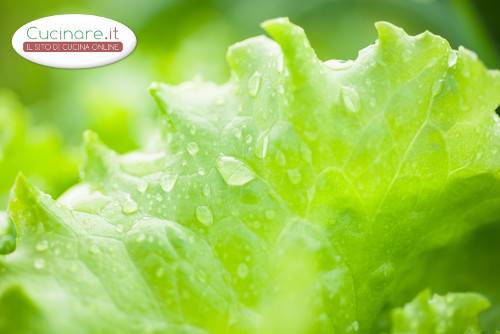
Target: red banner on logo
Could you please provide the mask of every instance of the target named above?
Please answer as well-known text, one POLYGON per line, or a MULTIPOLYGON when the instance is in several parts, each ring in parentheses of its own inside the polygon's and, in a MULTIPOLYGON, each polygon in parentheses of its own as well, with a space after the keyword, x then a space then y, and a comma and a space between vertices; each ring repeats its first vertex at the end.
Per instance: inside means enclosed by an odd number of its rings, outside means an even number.
POLYGON ((23 50, 26 52, 120 52, 123 50, 123 46, 122 42, 23 42, 23 50))

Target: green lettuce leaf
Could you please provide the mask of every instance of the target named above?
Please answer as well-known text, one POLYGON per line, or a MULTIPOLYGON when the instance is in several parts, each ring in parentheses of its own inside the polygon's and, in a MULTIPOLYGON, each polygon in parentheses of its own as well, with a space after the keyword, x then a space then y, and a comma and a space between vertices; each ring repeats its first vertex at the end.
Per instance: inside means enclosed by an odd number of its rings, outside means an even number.
MULTIPOLYGON (((378 41, 360 52, 356 61, 318 60, 302 29, 281 18, 265 22, 262 26, 276 41, 260 36, 233 45, 226 54, 232 76, 223 86, 197 80, 176 86, 154 83, 150 89, 162 112, 159 121, 163 136, 154 147, 121 155, 104 146, 92 131, 85 134, 86 158, 82 168, 82 182, 55 202, 20 176, 12 192, 2 240, 17 239, 15 252, 10 241, 0 251, 7 254, 0 261, 0 332, 19 333, 370 333, 398 283, 405 280, 413 265, 427 250, 443 247, 483 225, 497 221, 500 214, 500 121, 494 110, 500 102, 500 72, 487 70, 472 52, 462 48, 454 52, 445 40, 428 32, 413 37, 389 23, 377 23, 378 41)), ((451 310, 466 309, 451 315, 449 328, 460 328, 486 304, 466 295, 464 303, 443 304, 451 310)))
POLYGON ((427 290, 418 295, 413 301, 402 308, 395 309, 392 314, 392 319, 393 323, 392 334, 420 333, 453 334, 459 333, 478 334, 482 333, 479 327, 477 318, 478 314, 489 306, 488 301, 483 297, 479 295, 470 293, 450 293, 445 296, 433 295, 427 290))
POLYGON ((459 242, 431 251, 416 262, 404 281, 400 282, 399 293, 395 291, 391 297, 391 305, 402 305, 411 298, 420 287, 424 286, 439 294, 444 294, 449 291, 473 291, 479 293, 487 298, 491 304, 490 308, 481 314, 481 325, 485 333, 494 333, 496 329, 500 328, 500 291, 497 286, 500 279, 500 230, 500 223, 486 225, 479 229, 459 242))

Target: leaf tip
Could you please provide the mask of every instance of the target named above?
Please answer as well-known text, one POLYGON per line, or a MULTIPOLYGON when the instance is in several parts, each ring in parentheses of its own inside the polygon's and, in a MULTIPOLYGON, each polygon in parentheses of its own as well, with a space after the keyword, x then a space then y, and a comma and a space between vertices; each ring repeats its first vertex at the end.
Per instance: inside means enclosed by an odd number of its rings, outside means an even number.
POLYGON ((96 175, 106 174, 106 171, 111 168, 112 163, 115 153, 104 144, 100 139, 97 133, 87 129, 84 134, 84 147, 85 153, 81 171, 81 178, 88 181, 92 179, 91 175, 98 174, 96 175))
POLYGON ((280 46, 286 59, 287 65, 291 73, 298 80, 296 82, 313 80, 313 76, 320 71, 321 64, 315 52, 311 46, 309 41, 303 28, 294 24, 286 17, 282 17, 263 22, 261 26, 280 46))
POLYGON ((375 23, 375 27, 377 31, 378 37, 381 42, 389 42, 407 35, 403 29, 397 26, 385 21, 379 21, 375 23))
POLYGON ((266 31, 270 31, 275 28, 281 26, 292 25, 288 17, 277 17, 279 18, 275 18, 267 20, 261 23, 261 27, 266 31))

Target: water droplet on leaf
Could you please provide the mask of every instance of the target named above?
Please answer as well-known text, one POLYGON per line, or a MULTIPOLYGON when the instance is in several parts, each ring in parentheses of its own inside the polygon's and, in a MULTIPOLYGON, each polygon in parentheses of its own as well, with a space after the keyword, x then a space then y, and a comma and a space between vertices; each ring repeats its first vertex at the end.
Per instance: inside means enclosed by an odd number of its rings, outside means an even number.
POLYGON ((46 240, 41 240, 36 244, 35 248, 38 252, 42 252, 48 249, 49 245, 48 241, 46 240))
POLYGON ((267 155, 268 148, 269 142, 269 136, 267 133, 263 133, 257 140, 256 145, 256 153, 257 157, 261 158, 265 158, 267 155))
POLYGON ((203 187, 203 188, 202 192, 205 197, 208 197, 210 194, 210 186, 207 184, 206 183, 203 187))
POLYGON ((448 66, 450 67, 454 67, 452 66, 456 65, 458 57, 458 53, 454 50, 452 50, 449 55, 448 58, 448 66))
POLYGON ((249 78, 248 83, 248 90, 250 95, 254 97, 256 96, 260 88, 261 82, 261 76, 260 72, 257 71, 249 78))
POLYGON ((243 279, 247 277, 249 273, 249 269, 247 265, 244 263, 240 263, 238 266, 237 271, 237 275, 241 278, 243 279))
POLYGON ((437 96, 442 89, 443 85, 443 81, 441 80, 439 80, 435 82, 432 88, 432 96, 437 96))
POLYGON ((195 156, 199 151, 199 147, 198 147, 197 143, 193 142, 189 142, 191 143, 188 143, 186 148, 188 152, 191 156, 195 156))
POLYGON ((142 193, 143 193, 147 190, 148 186, 148 183, 144 181, 141 181, 137 186, 137 190, 142 193))
POLYGON ((178 176, 175 174, 167 174, 163 176, 162 176, 160 185, 163 191, 168 192, 172 191, 176 183, 178 176))
POLYGON ((255 174, 253 172, 246 164, 239 160, 233 157, 227 156, 220 156, 217 160, 216 165, 219 172, 224 180, 228 185, 235 186, 241 186, 249 182, 255 178, 255 174))
POLYGON ((286 164, 286 157, 284 153, 280 150, 279 149, 276 153, 276 159, 279 165, 281 166, 285 166, 286 164))
POLYGON ((349 111, 352 112, 356 112, 359 110, 360 106, 360 102, 358 93, 355 89, 350 87, 344 86, 341 91, 344 104, 349 111))
POLYGON ((198 206, 196 209, 196 217, 200 223, 207 226, 211 225, 213 222, 213 216, 211 211, 209 207, 207 206, 198 206))
POLYGON ((44 268, 45 266, 45 261, 46 260, 38 258, 40 259, 35 259, 34 263, 33 264, 35 269, 40 270, 44 268))
POLYGON ((124 214, 131 214, 137 211, 138 210, 138 206, 136 202, 129 196, 131 195, 127 195, 122 203, 122 210, 124 214))

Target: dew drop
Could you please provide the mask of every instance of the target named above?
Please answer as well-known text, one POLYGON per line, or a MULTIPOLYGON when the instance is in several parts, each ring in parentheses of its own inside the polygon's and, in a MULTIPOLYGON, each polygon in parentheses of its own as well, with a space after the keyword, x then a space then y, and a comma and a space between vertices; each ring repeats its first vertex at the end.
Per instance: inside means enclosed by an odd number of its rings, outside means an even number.
POLYGON ((356 112, 359 110, 360 106, 359 96, 356 90, 355 89, 350 87, 344 86, 341 91, 344 104, 349 111, 352 112, 356 112))
POLYGON ((207 226, 211 225, 213 222, 213 216, 211 211, 209 207, 207 206, 198 206, 196 209, 196 217, 200 223, 207 226))
POLYGON ((197 143, 193 142, 189 142, 191 143, 188 143, 186 148, 188 152, 191 156, 195 156, 199 151, 199 147, 198 147, 197 143))
POLYGON ((177 181, 178 176, 175 174, 167 174, 163 176, 162 176, 160 185, 163 191, 168 192, 166 193, 171 192, 175 185, 177 181))
POLYGON ((37 259, 36 258, 33 264, 35 269, 40 270, 44 268, 45 266, 45 260, 40 258, 37 259))
POLYGON ((49 245, 49 244, 47 240, 42 240, 38 242, 35 247, 36 251, 41 252, 42 252, 48 249, 49 245))
POLYGON ((141 181, 139 184, 138 182, 137 189, 140 193, 144 193, 148 188, 148 182, 144 181, 141 181))
POLYGON ((255 175, 251 169, 247 165, 241 161, 233 157, 229 156, 219 156, 216 163, 216 166, 219 172, 226 183, 231 186, 240 186, 244 185, 254 179, 255 175))
POLYGON ((269 142, 269 137, 267 133, 264 133, 257 139, 256 144, 256 156, 262 159, 266 157, 267 155, 268 148, 269 142))
POLYGON ((276 153, 276 159, 279 165, 281 166, 285 166, 286 164, 286 158, 284 154, 281 150, 278 150, 276 153))
POLYGON ((249 78, 248 83, 248 91, 251 96, 255 97, 257 94, 260 88, 261 82, 261 76, 260 72, 257 71, 249 78))
POLYGON ((210 190, 210 186, 207 184, 206 183, 203 187, 202 192, 205 197, 208 197, 209 196, 211 191, 210 190))
POLYGON ((448 60, 448 66, 450 67, 454 67, 452 66, 456 65, 458 57, 458 53, 454 50, 452 50, 449 55, 448 60))
POLYGON ((247 277, 249 273, 249 269, 247 265, 244 263, 240 263, 237 268, 237 275, 241 278, 243 279, 247 277))
POLYGON ((129 196, 128 194, 122 203, 122 212, 125 214, 131 214, 137 211, 138 210, 138 206, 136 202, 129 196))
POLYGON ((289 179, 292 184, 299 184, 301 181, 301 174, 299 170, 297 169, 290 169, 287 171, 288 177, 289 179))
POLYGON ((442 89, 443 85, 443 81, 442 80, 438 80, 440 81, 435 82, 432 88, 432 96, 437 96, 442 89))

